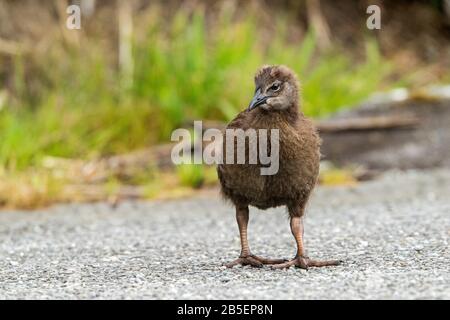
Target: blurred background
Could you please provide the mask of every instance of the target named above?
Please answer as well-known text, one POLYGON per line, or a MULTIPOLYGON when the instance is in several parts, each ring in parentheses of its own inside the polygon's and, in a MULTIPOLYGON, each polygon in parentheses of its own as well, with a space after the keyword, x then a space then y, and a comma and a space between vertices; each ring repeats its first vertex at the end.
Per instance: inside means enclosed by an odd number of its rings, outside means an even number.
POLYGON ((216 186, 215 168, 199 165, 172 167, 170 161, 170 134, 178 127, 190 128, 194 120, 204 120, 207 127, 221 127, 247 106, 253 92, 253 74, 261 64, 286 64, 298 73, 302 86, 302 111, 315 119, 324 138, 324 158, 321 183, 345 185, 372 178, 380 170, 395 168, 421 168, 448 165, 448 143, 450 63, 450 0, 353 1, 302 0, 266 1, 237 1, 63 0, 0 0, 0 207, 33 208, 55 202, 109 200, 113 203, 125 198, 163 198, 184 196, 216 186), (67 7, 75 3, 81 7, 81 30, 70 30, 66 27, 67 7), (381 30, 370 30, 366 27, 367 7, 376 3, 381 9, 381 30))

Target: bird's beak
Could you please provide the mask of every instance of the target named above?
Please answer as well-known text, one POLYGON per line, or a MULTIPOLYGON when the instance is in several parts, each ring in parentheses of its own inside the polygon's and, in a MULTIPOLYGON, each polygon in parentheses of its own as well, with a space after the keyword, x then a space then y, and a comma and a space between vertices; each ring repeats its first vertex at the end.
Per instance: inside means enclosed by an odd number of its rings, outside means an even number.
POLYGON ((252 100, 249 105, 248 109, 249 111, 253 109, 262 104, 264 104, 269 97, 263 95, 261 89, 258 89, 255 93, 255 94, 252 100))

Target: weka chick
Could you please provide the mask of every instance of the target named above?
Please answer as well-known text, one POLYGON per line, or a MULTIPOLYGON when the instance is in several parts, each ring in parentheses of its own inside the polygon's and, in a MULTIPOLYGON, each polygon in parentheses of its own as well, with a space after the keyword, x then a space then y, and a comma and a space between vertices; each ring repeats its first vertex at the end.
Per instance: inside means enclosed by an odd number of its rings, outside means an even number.
POLYGON ((297 78, 293 71, 284 66, 264 66, 255 74, 255 95, 248 108, 228 124, 227 129, 269 129, 279 129, 279 171, 273 175, 261 175, 258 164, 220 164, 217 169, 223 196, 232 201, 236 208, 236 217, 239 229, 241 244, 241 253, 239 258, 226 265, 232 267, 239 264, 260 267, 264 264, 271 264, 275 268, 288 268, 293 265, 302 268, 338 265, 340 261, 319 261, 310 259, 306 256, 303 240, 303 217, 306 204, 318 178, 320 155, 320 139, 313 125, 299 110, 299 86, 297 78), (295 258, 290 261, 282 259, 266 259, 253 255, 250 250, 247 238, 247 228, 249 217, 249 205, 264 209, 283 205, 287 206, 290 218, 290 226, 297 245, 297 252, 295 258))

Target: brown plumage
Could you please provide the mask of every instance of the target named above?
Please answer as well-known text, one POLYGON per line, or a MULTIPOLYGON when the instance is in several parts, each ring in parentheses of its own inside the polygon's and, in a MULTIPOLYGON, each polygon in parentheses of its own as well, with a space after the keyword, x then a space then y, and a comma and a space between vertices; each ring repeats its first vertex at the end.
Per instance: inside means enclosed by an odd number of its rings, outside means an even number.
MULTIPOLYGON (((277 173, 272 175, 261 175, 259 162, 255 164, 249 164, 247 151, 245 164, 222 164, 218 166, 218 174, 221 185, 222 194, 236 206, 236 214, 241 240, 241 254, 239 258, 226 266, 231 267, 238 264, 257 266, 265 264, 273 264, 275 268, 286 268, 294 265, 300 267, 338 265, 339 261, 318 261, 307 258, 303 246, 303 216, 306 204, 318 178, 320 155, 320 139, 311 121, 306 118, 299 110, 299 85, 296 75, 291 70, 284 66, 264 66, 255 74, 255 96, 248 109, 238 114, 236 118, 229 123, 226 129, 269 129, 279 129, 279 169, 277 173), (248 209, 249 205, 264 209, 280 206, 286 206, 291 220, 291 229, 297 243, 297 255, 293 260, 289 261, 278 259, 265 259, 251 254, 247 239, 248 209)), ((246 149, 248 151, 249 139, 246 139, 246 149)), ((236 143, 233 146, 236 151, 236 143)), ((270 142, 268 148, 270 153, 270 142)))

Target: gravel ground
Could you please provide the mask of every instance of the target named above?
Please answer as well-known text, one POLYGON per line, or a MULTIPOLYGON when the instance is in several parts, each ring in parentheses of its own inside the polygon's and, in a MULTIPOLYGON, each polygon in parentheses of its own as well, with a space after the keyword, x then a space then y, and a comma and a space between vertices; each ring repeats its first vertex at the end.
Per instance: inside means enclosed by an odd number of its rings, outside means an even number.
MULTIPOLYGON (((423 172, 388 172, 377 180, 352 187, 320 187, 316 191, 307 214, 306 225, 306 243, 310 257, 343 259, 343 266, 308 270, 292 269, 287 271, 244 267, 226 269, 220 265, 235 258, 239 253, 239 241, 233 209, 214 196, 166 202, 124 202, 115 210, 104 204, 65 205, 35 212, 0 212, 0 299, 98 299, 204 299, 324 299, 370 299, 381 298, 385 299, 450 298, 450 256, 448 247, 450 228, 450 170, 441 169, 423 172)), ((295 252, 295 245, 289 230, 285 209, 281 208, 262 212, 252 208, 249 232, 250 243, 254 254, 275 257, 288 257, 295 252)))

